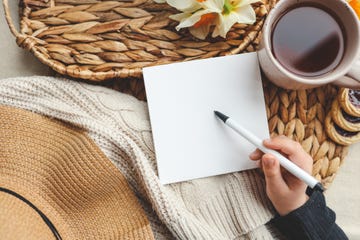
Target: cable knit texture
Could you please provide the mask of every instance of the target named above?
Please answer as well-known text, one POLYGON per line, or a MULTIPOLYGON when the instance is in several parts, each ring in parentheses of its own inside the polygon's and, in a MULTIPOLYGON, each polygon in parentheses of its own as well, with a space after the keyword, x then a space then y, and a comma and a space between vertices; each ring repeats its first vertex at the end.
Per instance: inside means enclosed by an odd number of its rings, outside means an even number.
POLYGON ((155 156, 148 113, 147 104, 139 101, 133 97, 105 88, 67 80, 44 77, 30 77, 26 78, 16 78, 0 80, 0 104, 8 105, 26 109, 71 123, 86 130, 99 147, 123 174, 129 183, 149 217, 153 230, 155 238, 170 238, 158 219, 160 219, 177 239, 273 239, 274 237, 266 224, 274 215, 274 211, 265 194, 264 181, 255 170, 212 177, 168 185, 162 185, 157 176, 155 156))

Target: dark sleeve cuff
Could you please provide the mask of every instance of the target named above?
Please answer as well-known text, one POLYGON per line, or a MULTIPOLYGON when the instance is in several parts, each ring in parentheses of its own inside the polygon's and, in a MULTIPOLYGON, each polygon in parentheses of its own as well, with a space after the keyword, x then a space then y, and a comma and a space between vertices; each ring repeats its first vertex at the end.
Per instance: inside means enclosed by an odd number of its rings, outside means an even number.
POLYGON ((277 229, 290 239, 298 240, 304 240, 309 239, 313 240, 336 239, 340 240, 347 239, 346 235, 343 232, 335 223, 336 216, 334 212, 326 206, 325 199, 322 193, 315 190, 311 195, 309 199, 304 205, 285 216, 278 216, 272 220, 277 229))

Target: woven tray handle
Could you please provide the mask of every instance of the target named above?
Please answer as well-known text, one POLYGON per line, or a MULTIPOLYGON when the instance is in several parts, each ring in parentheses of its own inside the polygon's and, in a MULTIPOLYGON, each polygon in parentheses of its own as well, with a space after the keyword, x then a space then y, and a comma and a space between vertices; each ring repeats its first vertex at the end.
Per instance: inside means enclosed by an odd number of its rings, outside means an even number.
POLYGON ((24 34, 18 31, 14 24, 14 22, 11 16, 8 0, 3 0, 3 4, 5 16, 7 22, 11 32, 16 38, 16 42, 18 46, 33 52, 35 51, 34 48, 37 44, 43 45, 45 42, 30 35, 24 34))
POLYGON ((19 37, 21 35, 17 29, 15 28, 13 19, 12 19, 8 2, 8 0, 3 0, 3 4, 5 15, 6 20, 10 29, 10 30, 15 37, 19 37))

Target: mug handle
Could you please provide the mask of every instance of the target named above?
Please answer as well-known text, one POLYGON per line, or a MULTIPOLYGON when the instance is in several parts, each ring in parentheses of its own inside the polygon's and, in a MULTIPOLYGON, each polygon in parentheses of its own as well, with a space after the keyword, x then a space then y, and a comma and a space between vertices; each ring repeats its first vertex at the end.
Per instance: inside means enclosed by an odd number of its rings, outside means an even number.
POLYGON ((345 87, 355 89, 360 89, 360 56, 358 59, 353 65, 348 73, 344 76, 335 81, 334 80, 334 84, 339 86, 341 87, 345 87))

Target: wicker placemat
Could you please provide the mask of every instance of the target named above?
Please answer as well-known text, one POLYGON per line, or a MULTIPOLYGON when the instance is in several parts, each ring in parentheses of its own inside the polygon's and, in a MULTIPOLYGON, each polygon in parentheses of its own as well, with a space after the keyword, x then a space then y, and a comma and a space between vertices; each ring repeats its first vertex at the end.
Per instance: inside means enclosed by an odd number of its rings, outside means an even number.
POLYGON ((318 180, 321 180, 325 188, 328 188, 330 183, 333 181, 340 166, 348 152, 348 147, 339 145, 333 141, 326 135, 325 126, 325 118, 331 107, 332 101, 337 95, 338 89, 332 85, 328 85, 315 89, 292 91, 279 88, 265 80, 265 86, 264 91, 270 132, 272 136, 277 135, 284 135, 298 141, 302 146, 314 159, 313 174, 318 180))
MULTIPOLYGON (((261 36, 260 31, 267 13, 275 4, 276 0, 264 0, 254 6, 257 14, 257 22, 252 26, 240 24, 235 25, 229 33, 227 40, 218 39, 196 40, 185 29, 177 33, 174 28, 177 23, 169 20, 168 16, 175 11, 168 6, 156 4, 150 0, 105 1, 91 0, 21 0, 21 27, 19 33, 11 21, 8 5, 8 0, 3 0, 8 23, 20 46, 32 52, 40 61, 49 66, 59 73, 73 77, 98 81, 108 80, 100 84, 133 95, 142 100, 146 100, 144 85, 142 78, 142 67, 181 61, 207 58, 256 50, 261 36)), ((324 123, 325 117, 330 108, 332 98, 336 96, 338 89, 331 85, 309 90, 292 91, 281 89, 264 80, 264 90, 271 135, 283 134, 301 143, 304 148, 314 159, 313 175, 324 183, 326 188, 333 180, 340 165, 347 154, 348 148, 338 145, 328 138, 324 129, 324 123)))

